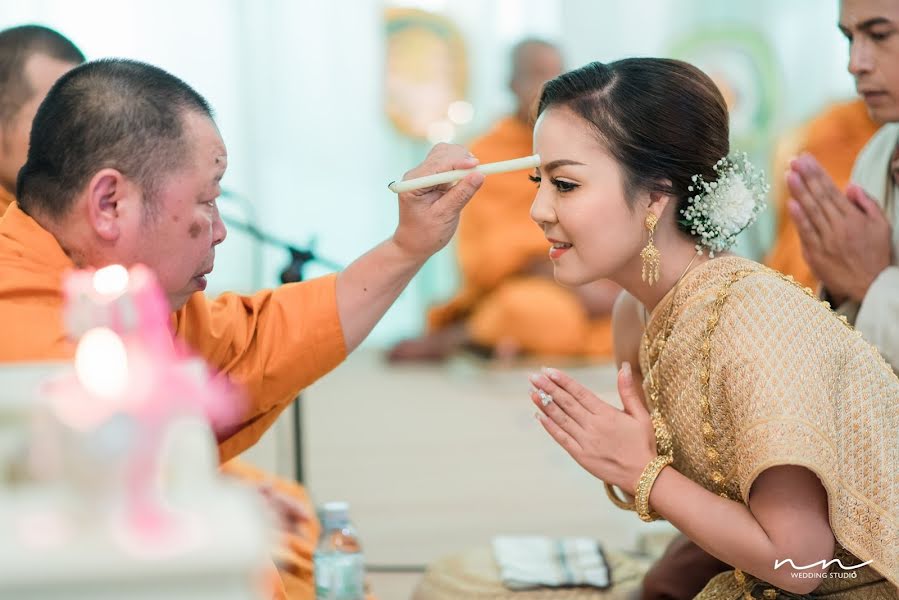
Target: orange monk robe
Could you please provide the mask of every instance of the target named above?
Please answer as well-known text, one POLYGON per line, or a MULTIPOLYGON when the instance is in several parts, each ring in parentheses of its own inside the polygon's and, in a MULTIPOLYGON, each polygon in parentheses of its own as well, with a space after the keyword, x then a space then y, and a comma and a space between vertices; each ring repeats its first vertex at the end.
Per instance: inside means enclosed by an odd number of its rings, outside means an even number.
MULTIPOLYGON (((456 248, 462 281, 461 291, 449 303, 433 308, 428 315, 429 329, 438 330, 460 320, 466 320, 469 337, 481 346, 494 347, 503 341, 514 340, 523 351, 536 354, 611 356, 612 344, 610 318, 591 319, 574 293, 549 279, 521 274, 522 270, 537 260, 548 260, 549 245, 540 229, 530 218, 530 208, 537 190, 524 171, 489 175, 482 187, 462 213, 456 240, 456 248)), ((491 131, 471 145, 471 151, 483 164, 532 154, 532 129, 518 118, 508 117, 498 122, 491 131)))
MULTIPOLYGON (((311 519, 299 525, 298 530, 289 534, 282 534, 281 544, 274 556, 278 569, 278 573, 288 599, 315 599, 315 593, 312 554, 321 532, 320 524, 313 512, 309 512, 311 519)), ((306 507, 308 511, 312 511, 312 505, 303 487, 294 482, 274 477, 241 461, 233 460, 222 465, 222 472, 241 480, 257 484, 268 483, 280 492, 286 494, 306 507)))
MULTIPOLYGON (((336 305, 335 275, 291 285, 245 297, 229 294, 212 301, 196 293, 174 317, 178 334, 203 356, 216 369, 227 372, 233 381, 245 386, 252 404, 245 428, 220 444, 220 454, 225 461, 252 445, 298 391, 340 363, 346 353, 336 305)), ((62 320, 63 302, 61 287, 63 273, 74 266, 54 237, 13 203, 0 223, 0 362, 71 359, 75 346, 67 337, 62 320)), ((223 467, 224 472, 252 482, 265 480, 307 506, 312 520, 295 532, 284 532, 278 557, 282 576, 273 583, 273 598, 313 599, 312 556, 320 528, 303 489, 292 483, 274 480, 259 470, 232 461, 223 467)))
POLYGON ((8 207, 15 201, 15 197, 11 194, 4 188, 0 185, 0 217, 2 217, 8 207))
POLYGON ((839 188, 845 189, 850 181, 851 171, 857 155, 879 127, 870 117, 862 99, 834 105, 779 142, 776 153, 772 178, 777 209, 778 229, 775 244, 765 260, 767 265, 793 277, 803 285, 813 288, 817 286, 816 278, 802 256, 802 248, 797 229, 786 207, 791 194, 783 179, 789 160, 802 152, 809 152, 817 159, 839 188))

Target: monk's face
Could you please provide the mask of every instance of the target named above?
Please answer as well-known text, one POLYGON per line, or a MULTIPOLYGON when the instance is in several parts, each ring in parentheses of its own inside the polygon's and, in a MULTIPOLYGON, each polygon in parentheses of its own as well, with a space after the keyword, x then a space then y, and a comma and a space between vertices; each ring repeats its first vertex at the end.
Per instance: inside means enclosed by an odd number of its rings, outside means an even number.
POLYGON ((166 178, 155 194, 150 212, 123 225, 123 246, 128 248, 128 263, 142 263, 154 270, 174 309, 180 308, 193 293, 204 290, 206 286, 206 275, 212 271, 215 257, 215 247, 225 239, 226 230, 219 214, 216 202, 220 192, 220 181, 227 166, 226 150, 215 124, 205 115, 192 112, 185 115, 184 135, 190 143, 189 158, 181 169, 166 178))
POLYGON ((618 163, 598 140, 589 124, 565 107, 544 110, 536 123, 534 135, 534 152, 540 155, 542 165, 536 172, 540 180, 530 216, 543 230, 548 240, 547 249, 553 262, 556 281, 567 286, 577 286, 603 278, 618 279, 618 275, 638 264, 640 251, 645 242, 641 219, 629 206, 625 196, 623 174, 618 163))
POLYGON ((0 185, 11 193, 15 193, 16 179, 19 171, 26 161, 31 125, 39 106, 57 79, 77 65, 73 63, 60 61, 43 54, 33 54, 25 62, 25 76, 30 92, 28 99, 12 116, 6 123, 0 123, 0 185))
POLYGON ((563 70, 563 63, 561 54, 556 48, 540 43, 526 44, 518 53, 510 86, 520 107, 530 110, 536 102, 544 84, 548 81, 560 75, 563 70))
POLYGON ((841 0, 839 28, 850 42, 850 55, 848 69, 855 79, 857 91, 864 100, 871 116, 877 121, 888 122, 899 121, 899 3, 895 0, 841 0))

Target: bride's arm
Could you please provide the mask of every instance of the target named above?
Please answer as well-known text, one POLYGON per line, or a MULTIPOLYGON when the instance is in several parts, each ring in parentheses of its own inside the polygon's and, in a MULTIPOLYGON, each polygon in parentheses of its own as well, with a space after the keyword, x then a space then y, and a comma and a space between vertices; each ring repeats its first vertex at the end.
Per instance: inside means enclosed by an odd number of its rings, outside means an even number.
POLYGON ((833 559, 835 548, 834 536, 829 524, 827 495, 819 480, 811 471, 799 466, 777 466, 764 471, 753 484, 748 506, 723 498, 707 490, 670 467, 663 469, 650 492, 650 506, 706 551, 724 562, 793 593, 809 594, 824 580, 814 576, 827 571, 818 567, 797 572, 789 562, 775 570, 775 561, 792 560, 792 564, 803 566, 833 559))
MULTIPOLYGON (((805 468, 796 466, 774 466, 762 472, 756 479, 750 491, 749 506, 727 499, 707 490, 669 466, 663 469, 652 487, 649 502, 652 509, 670 522, 704 550, 725 562, 789 592, 807 595, 823 581, 813 575, 825 572, 821 567, 795 570, 791 566, 804 566, 831 560, 834 554, 834 537, 829 524, 826 492, 817 477, 805 468), (775 570, 775 561, 792 560, 775 570)), ((656 455, 652 422, 626 365, 619 374, 618 386, 624 410, 617 410, 562 372, 552 368, 531 379, 533 385, 550 395, 553 400, 544 406, 540 393, 531 393, 541 422, 553 437, 579 464, 596 477, 632 495, 644 469, 656 455)))

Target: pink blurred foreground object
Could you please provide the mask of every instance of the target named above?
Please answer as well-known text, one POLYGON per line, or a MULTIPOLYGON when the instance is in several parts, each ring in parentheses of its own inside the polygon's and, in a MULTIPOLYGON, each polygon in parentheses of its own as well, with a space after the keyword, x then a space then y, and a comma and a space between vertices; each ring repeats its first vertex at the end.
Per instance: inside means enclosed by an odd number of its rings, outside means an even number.
POLYGON ((124 500, 122 511, 124 542, 132 535, 143 552, 154 545, 169 549, 175 542, 175 532, 185 533, 189 529, 167 505, 161 491, 160 463, 170 426, 179 419, 205 419, 214 431, 233 426, 241 417, 243 406, 236 392, 223 377, 213 377, 203 363, 175 345, 171 329, 169 305, 152 272, 143 266, 136 266, 129 271, 117 264, 94 271, 75 271, 63 282, 66 301, 65 320, 71 336, 78 339, 74 375, 54 382, 47 387, 54 413, 63 426, 86 433, 105 427, 125 427, 130 437, 123 456, 124 500))

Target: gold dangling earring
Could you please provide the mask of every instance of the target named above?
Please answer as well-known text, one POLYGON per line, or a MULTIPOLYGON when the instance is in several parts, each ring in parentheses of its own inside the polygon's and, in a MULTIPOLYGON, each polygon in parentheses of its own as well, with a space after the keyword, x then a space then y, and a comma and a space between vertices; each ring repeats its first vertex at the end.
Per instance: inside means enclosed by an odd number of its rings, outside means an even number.
POLYGON ((658 218, 655 214, 650 212, 646 215, 645 225, 649 232, 649 241, 640 254, 642 261, 642 280, 651 286, 659 280, 661 253, 654 244, 654 231, 658 222, 658 218))

